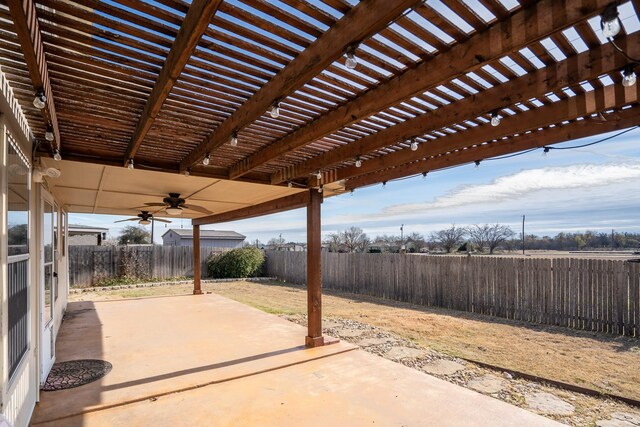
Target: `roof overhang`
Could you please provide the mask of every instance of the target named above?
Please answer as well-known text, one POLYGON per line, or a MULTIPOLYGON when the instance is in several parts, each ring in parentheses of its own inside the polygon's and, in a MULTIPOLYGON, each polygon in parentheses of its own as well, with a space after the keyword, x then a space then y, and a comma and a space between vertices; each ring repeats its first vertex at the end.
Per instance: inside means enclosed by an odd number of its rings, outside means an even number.
MULTIPOLYGON (((125 215, 136 215, 142 210, 148 210, 155 216, 173 218, 160 207, 145 207, 145 203, 161 203, 163 198, 170 192, 177 193, 186 200, 187 205, 191 204, 203 207, 213 214, 218 214, 237 210, 308 191, 307 189, 289 188, 285 186, 278 186, 196 176, 186 176, 161 172, 87 163, 62 160, 56 161, 46 157, 40 161, 43 168, 53 167, 61 171, 60 178, 46 178, 48 187, 62 206, 70 212, 83 213, 125 215)), ((195 211, 183 210, 182 218, 192 218, 201 217, 205 214, 195 211)), ((337 184, 326 188, 325 196, 337 195, 341 190, 337 184)))

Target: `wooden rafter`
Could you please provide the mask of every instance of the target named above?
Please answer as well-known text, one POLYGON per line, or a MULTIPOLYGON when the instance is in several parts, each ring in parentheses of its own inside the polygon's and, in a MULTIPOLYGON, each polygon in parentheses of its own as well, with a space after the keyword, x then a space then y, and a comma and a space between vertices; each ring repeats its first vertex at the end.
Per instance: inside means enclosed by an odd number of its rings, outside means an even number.
POLYGON ((204 157, 206 153, 213 151, 228 141, 230 136, 263 115, 272 104, 292 93, 308 82, 343 54, 349 46, 371 36, 382 29, 408 9, 418 4, 421 0, 399 0, 392 2, 385 0, 367 0, 359 3, 334 25, 294 58, 290 63, 271 79, 219 126, 181 162, 180 169, 185 170, 204 157))
POLYGON ((259 204, 235 210, 193 219, 192 222, 193 226, 212 224, 251 218, 266 215, 287 211, 304 207, 310 202, 310 191, 307 190, 299 193, 259 204))
MULTIPOLYGON (((558 91, 566 87, 572 87, 584 81, 590 81, 600 76, 617 70, 626 64, 626 59, 616 51, 611 44, 605 44, 583 53, 572 56, 562 61, 540 69, 492 88, 391 127, 335 149, 287 169, 278 172, 273 175, 272 183, 277 184, 298 177, 307 176, 313 172, 374 151, 390 145, 423 135, 427 132, 440 129, 453 123, 460 123, 466 120, 472 120, 481 115, 532 99, 540 95, 558 91)), ((423 151, 413 152, 404 150, 384 156, 378 162, 392 162, 391 157, 402 157, 406 161, 421 158, 423 151)), ((640 34, 633 34, 625 40, 627 50, 632 56, 640 54, 640 34)), ((542 117, 542 110, 535 109, 523 115, 529 115, 536 119, 542 117)), ((463 140, 469 133, 473 134, 477 128, 457 134, 463 140)), ((331 173, 322 182, 327 183, 331 173)))
POLYGON ((232 167, 230 173, 230 178, 235 179, 287 153, 303 146, 334 131, 427 90, 431 89, 467 72, 476 70, 492 61, 519 50, 532 42, 540 40, 566 28, 598 14, 608 4, 610 0, 570 0, 561 2, 553 0, 543 0, 508 17, 463 43, 458 44, 430 60, 425 61, 388 82, 369 91, 352 101, 335 109, 243 160, 232 167))
POLYGON ((194 0, 189 7, 183 22, 150 94, 138 121, 126 151, 123 162, 125 166, 130 158, 134 158, 145 137, 152 126, 159 112, 173 87, 196 48, 200 39, 208 27, 222 0, 194 0))
POLYGON ((13 22, 34 89, 34 95, 37 90, 42 90, 47 100, 44 108, 40 110, 46 126, 51 126, 55 139, 52 145, 58 149, 62 148, 59 128, 46 58, 35 5, 33 0, 7 0, 13 22))
POLYGON ((489 158, 526 150, 533 148, 547 146, 572 140, 636 126, 640 123, 640 108, 637 104, 631 108, 615 112, 616 118, 610 118, 603 122, 596 122, 589 120, 582 120, 521 134, 505 140, 499 139, 495 141, 480 145, 480 143, 464 150, 460 150, 425 160, 408 163, 395 167, 355 177, 347 180, 345 186, 347 190, 384 182, 399 178, 468 163, 489 158))
MULTIPOLYGON (((569 121, 613 108, 618 108, 638 101, 638 94, 633 88, 625 90, 621 85, 604 87, 553 103, 549 105, 502 119, 500 126, 494 127, 488 124, 476 127, 467 131, 448 135, 425 143, 410 155, 404 150, 364 162, 361 168, 349 167, 343 168, 331 173, 331 180, 341 180, 400 166, 423 159, 467 149, 487 142, 494 141, 517 134, 521 134, 564 122, 569 121)), ((608 120, 616 121, 611 116, 608 120)))

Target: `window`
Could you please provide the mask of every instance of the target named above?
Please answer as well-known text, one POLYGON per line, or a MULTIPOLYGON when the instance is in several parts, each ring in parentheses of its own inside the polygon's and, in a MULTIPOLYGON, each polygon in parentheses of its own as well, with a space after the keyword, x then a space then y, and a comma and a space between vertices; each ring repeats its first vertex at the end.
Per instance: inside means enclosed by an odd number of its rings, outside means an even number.
POLYGON ((8 345, 9 377, 11 378, 16 371, 28 349, 29 343, 28 326, 28 287, 29 255, 29 195, 30 191, 29 168, 27 161, 9 134, 7 134, 7 194, 8 210, 7 214, 8 236, 7 244, 8 264, 8 345))

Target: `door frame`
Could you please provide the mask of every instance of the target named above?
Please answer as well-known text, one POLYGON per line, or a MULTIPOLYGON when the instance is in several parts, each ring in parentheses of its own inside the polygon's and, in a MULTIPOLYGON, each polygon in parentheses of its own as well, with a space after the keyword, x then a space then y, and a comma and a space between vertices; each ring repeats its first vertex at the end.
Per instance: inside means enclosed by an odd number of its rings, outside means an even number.
POLYGON ((38 306, 39 320, 39 335, 38 344, 41 350, 39 367, 40 377, 40 385, 44 384, 51 369, 55 361, 55 336, 54 332, 55 324, 55 286, 57 266, 57 261, 55 258, 58 249, 54 247, 51 262, 45 262, 45 224, 44 218, 45 212, 45 203, 51 206, 52 217, 51 228, 51 242, 58 244, 60 239, 55 240, 54 235, 59 227, 53 221, 58 219, 56 212, 56 204, 54 198, 44 187, 40 188, 38 223, 38 234, 39 238, 38 249, 39 254, 38 267, 39 273, 38 290, 39 302, 38 306), (50 311, 51 315, 50 319, 45 321, 45 264, 51 264, 50 305, 50 311))

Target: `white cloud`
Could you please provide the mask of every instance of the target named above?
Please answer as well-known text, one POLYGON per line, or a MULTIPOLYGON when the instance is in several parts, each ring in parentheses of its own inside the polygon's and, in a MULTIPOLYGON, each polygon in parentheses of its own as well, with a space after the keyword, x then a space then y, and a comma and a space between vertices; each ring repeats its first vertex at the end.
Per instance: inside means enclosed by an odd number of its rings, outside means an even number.
POLYGON ((586 189, 590 189, 622 183, 627 183, 640 180, 640 162, 628 162, 621 164, 588 164, 525 170, 512 175, 501 177, 488 184, 474 185, 469 185, 455 190, 449 194, 437 198, 433 201, 413 204, 404 204, 386 207, 382 212, 389 215, 408 214, 418 211, 423 212, 427 210, 444 209, 466 206, 491 205, 528 196, 535 192, 544 191, 586 189))

